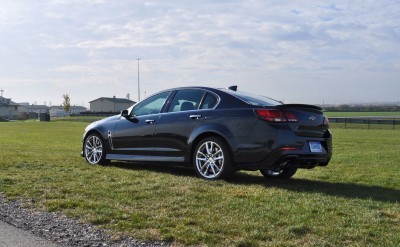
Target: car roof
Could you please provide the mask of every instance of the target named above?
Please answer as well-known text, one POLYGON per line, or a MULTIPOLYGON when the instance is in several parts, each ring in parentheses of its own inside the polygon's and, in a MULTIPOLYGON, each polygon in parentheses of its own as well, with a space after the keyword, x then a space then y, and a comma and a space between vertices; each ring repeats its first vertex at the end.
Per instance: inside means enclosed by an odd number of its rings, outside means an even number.
MULTIPOLYGON (((205 90, 210 91, 216 93, 227 93, 231 95, 233 95, 228 92, 232 91, 227 88, 216 88, 204 86, 185 86, 183 87, 179 87, 166 89, 159 92, 169 91, 180 90, 190 89, 205 90)), ((233 90, 232 92, 234 92, 233 90)))
POLYGON ((184 87, 179 87, 167 89, 157 92, 156 94, 164 92, 182 90, 186 90, 190 89, 195 90, 203 90, 211 92, 217 94, 221 98, 225 98, 218 104, 218 108, 232 108, 251 106, 275 106, 282 103, 273 99, 267 97, 261 96, 264 98, 263 102, 267 99, 271 102, 266 104, 257 102, 261 102, 255 98, 261 97, 244 92, 239 91, 239 92, 233 90, 228 88, 217 88, 202 86, 186 86, 184 87))

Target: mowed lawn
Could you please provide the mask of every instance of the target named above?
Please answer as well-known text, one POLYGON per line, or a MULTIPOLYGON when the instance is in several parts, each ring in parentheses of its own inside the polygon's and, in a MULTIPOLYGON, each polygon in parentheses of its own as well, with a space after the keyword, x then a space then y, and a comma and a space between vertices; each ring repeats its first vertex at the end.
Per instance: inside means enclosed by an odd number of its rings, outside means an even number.
POLYGON ((20 199, 41 210, 58 211, 109 230, 116 236, 129 235, 135 238, 165 240, 178 245, 241 246, 400 246, 400 130, 382 130, 332 129, 334 137, 334 156, 329 166, 310 170, 301 170, 290 181, 266 180, 257 172, 240 172, 230 181, 207 181, 197 178, 192 168, 113 162, 108 166, 93 166, 88 164, 79 156, 83 131, 86 124, 73 122, 9 122, 0 124, 0 190, 10 199, 20 199))

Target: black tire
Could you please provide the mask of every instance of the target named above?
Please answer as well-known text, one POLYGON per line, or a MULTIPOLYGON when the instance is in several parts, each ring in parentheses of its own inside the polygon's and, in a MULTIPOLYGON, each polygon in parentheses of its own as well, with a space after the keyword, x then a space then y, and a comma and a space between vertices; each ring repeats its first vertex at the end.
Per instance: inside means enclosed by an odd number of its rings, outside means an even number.
POLYGON ((264 177, 269 178, 288 179, 290 178, 296 173, 297 169, 298 168, 291 167, 287 167, 289 168, 285 168, 278 171, 273 170, 269 169, 264 169, 260 170, 260 171, 264 177))
POLYGON ((227 146, 220 138, 216 137, 207 137, 199 142, 195 148, 193 154, 193 164, 197 174, 199 177, 209 180, 214 180, 222 178, 229 178, 233 175, 234 171, 231 162, 230 152, 227 146))
POLYGON ((91 164, 96 165, 98 164, 101 165, 107 164, 109 161, 105 159, 106 155, 106 152, 105 143, 103 139, 100 135, 96 133, 93 133, 86 137, 86 138, 84 142, 84 156, 86 161, 91 164))

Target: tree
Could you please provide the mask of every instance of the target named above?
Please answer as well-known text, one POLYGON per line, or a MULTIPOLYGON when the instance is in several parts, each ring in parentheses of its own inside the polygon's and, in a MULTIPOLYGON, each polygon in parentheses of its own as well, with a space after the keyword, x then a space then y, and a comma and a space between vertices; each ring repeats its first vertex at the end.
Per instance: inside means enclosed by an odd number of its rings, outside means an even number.
POLYGON ((63 97, 64 98, 63 105, 64 111, 68 113, 70 112, 71 105, 70 102, 70 98, 68 94, 64 94, 63 97))

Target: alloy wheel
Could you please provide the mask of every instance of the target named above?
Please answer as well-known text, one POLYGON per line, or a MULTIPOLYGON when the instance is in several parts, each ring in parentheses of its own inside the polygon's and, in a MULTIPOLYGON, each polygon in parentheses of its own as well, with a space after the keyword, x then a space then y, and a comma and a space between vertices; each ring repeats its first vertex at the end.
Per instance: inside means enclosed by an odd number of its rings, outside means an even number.
POLYGON ((91 135, 86 139, 85 146, 85 156, 87 161, 91 164, 99 164, 103 156, 103 147, 102 140, 96 135, 91 135))
POLYGON ((218 143, 211 141, 205 141, 197 150, 195 159, 196 163, 196 168, 200 175, 205 178, 210 179, 214 179, 218 177, 222 172, 224 168, 224 163, 225 159, 224 157, 224 153, 222 149, 218 143))

